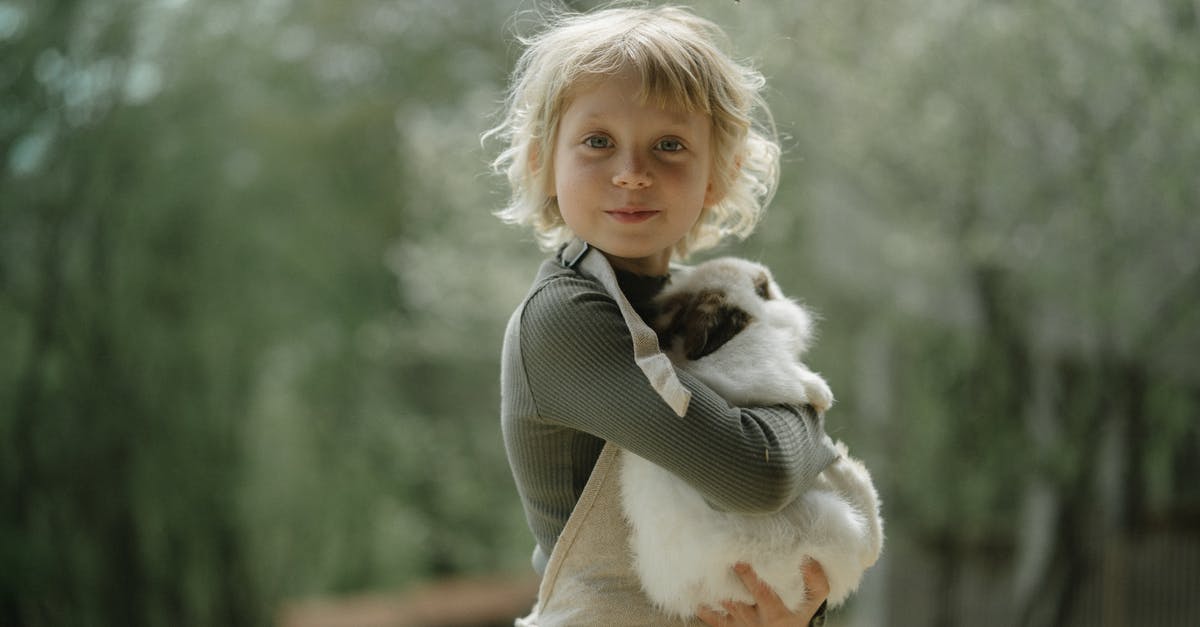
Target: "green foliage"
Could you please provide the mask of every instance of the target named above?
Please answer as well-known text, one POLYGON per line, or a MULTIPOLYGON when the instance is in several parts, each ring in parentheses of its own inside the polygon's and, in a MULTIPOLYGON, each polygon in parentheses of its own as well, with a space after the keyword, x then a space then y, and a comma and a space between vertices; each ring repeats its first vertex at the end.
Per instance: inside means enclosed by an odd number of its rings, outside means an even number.
MULTIPOLYGON (((497 417, 499 336, 541 257, 530 238, 493 219, 505 191, 478 139, 497 109, 516 48, 499 27, 530 2, 72 2, 0 2, 0 340, 6 359, 0 361, 0 625, 264 624, 285 598, 405 586, 422 578, 465 572, 526 571, 531 544, 504 458, 497 417)), ((782 187, 758 236, 722 251, 759 257, 772 266, 782 285, 825 315, 810 362, 828 377, 840 401, 828 417, 829 430, 867 460, 883 491, 890 534, 961 546, 1021 544, 1022 496, 1032 482, 1046 482, 1078 508, 1099 507, 1131 529, 1150 519, 1183 525, 1197 506, 1200 287, 1198 202, 1200 41, 1194 2, 763 2, 710 1, 696 7, 726 27, 740 55, 760 59, 787 148, 782 187), (1105 489, 1114 468, 1128 477, 1105 489)))

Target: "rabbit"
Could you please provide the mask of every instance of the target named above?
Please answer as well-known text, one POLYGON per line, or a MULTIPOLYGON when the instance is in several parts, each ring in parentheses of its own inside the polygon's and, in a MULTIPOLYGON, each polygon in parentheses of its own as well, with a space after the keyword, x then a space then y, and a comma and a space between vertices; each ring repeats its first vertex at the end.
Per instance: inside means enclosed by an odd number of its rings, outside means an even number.
MULTIPOLYGON (((668 471, 626 450, 620 457, 621 506, 630 525, 630 546, 635 570, 648 597, 667 614, 681 618, 692 616, 699 606, 717 607, 722 600, 754 601, 732 570, 734 563, 747 562, 793 611, 807 601, 801 566, 810 558, 820 563, 829 583, 828 606, 840 606, 858 586, 864 571, 876 561, 882 549, 883 533, 878 497, 867 470, 840 442, 833 444, 840 457, 819 475, 815 485, 776 514, 752 515, 715 511, 706 503, 700 493, 668 471)), ((656 300, 661 312, 654 322, 663 350, 677 367, 694 375, 736 406, 808 403, 823 413, 835 400, 827 382, 798 361, 813 337, 813 316, 800 304, 785 298, 766 267, 743 259, 728 257, 709 261, 676 275, 656 300)))

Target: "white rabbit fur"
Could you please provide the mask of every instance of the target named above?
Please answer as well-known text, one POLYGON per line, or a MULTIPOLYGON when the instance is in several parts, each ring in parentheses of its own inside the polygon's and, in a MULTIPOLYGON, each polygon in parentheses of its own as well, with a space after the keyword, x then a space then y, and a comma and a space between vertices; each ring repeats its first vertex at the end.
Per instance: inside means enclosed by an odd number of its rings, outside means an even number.
MULTIPOLYGON (((634 567, 649 598, 667 614, 687 618, 702 605, 717 607, 721 600, 754 601, 731 568, 736 562, 748 562, 789 608, 796 609, 807 600, 801 566, 810 558, 821 564, 830 586, 829 606, 839 606, 857 587, 865 570, 876 561, 882 549, 883 535, 878 498, 866 468, 840 442, 835 445, 840 458, 819 475, 815 485, 777 513, 763 516, 714 511, 699 493, 675 475, 625 450, 619 458, 623 509, 630 524, 634 567)), ((658 299, 662 313, 655 322, 665 352, 680 369, 692 373, 735 405, 748 406, 807 402, 822 412, 834 402, 827 383, 798 360, 812 338, 812 317, 801 305, 784 297, 765 266, 737 258, 720 258, 677 273, 658 299)))

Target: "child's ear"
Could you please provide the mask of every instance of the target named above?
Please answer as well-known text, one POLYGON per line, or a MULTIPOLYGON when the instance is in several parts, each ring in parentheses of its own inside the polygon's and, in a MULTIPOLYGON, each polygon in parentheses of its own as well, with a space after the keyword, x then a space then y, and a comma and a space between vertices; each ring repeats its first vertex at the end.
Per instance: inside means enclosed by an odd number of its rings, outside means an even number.
POLYGON ((706 189, 704 201, 704 207, 709 208, 714 206, 724 200, 725 192, 724 186, 718 187, 712 179, 710 181, 706 189))
MULTIPOLYGON (((712 207, 723 201, 728 191, 728 186, 722 184, 720 175, 719 177, 715 171, 710 176, 705 195, 704 202, 704 208, 712 207)), ((726 180, 731 181, 735 181, 739 175, 742 164, 742 159, 739 154, 728 167, 732 170, 726 180)))

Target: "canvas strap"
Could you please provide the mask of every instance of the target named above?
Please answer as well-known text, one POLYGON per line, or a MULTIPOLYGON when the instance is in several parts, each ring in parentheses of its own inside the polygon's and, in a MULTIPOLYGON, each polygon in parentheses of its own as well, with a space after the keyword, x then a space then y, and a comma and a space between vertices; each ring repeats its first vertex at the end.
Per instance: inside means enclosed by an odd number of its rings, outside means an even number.
POLYGON ((660 350, 657 335, 639 316, 620 288, 614 271, 604 255, 597 253, 589 254, 594 248, 582 240, 576 238, 566 245, 560 253, 560 260, 564 266, 578 269, 600 282, 617 304, 632 337, 635 361, 655 390, 679 417, 685 416, 691 397, 691 392, 682 385, 669 358, 660 350))

